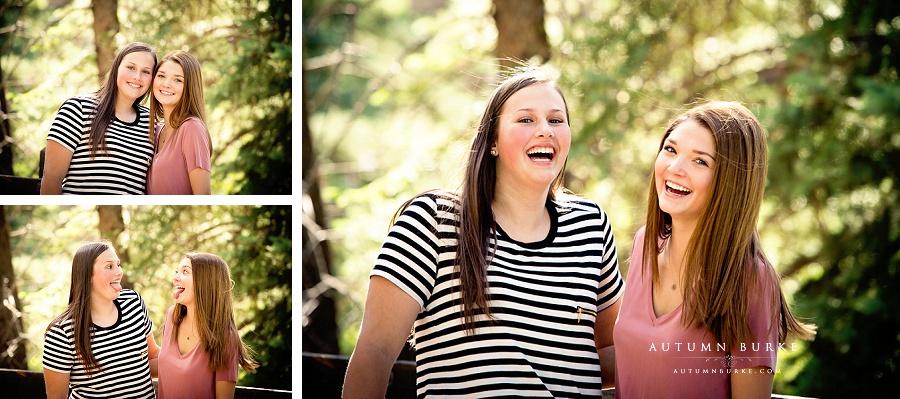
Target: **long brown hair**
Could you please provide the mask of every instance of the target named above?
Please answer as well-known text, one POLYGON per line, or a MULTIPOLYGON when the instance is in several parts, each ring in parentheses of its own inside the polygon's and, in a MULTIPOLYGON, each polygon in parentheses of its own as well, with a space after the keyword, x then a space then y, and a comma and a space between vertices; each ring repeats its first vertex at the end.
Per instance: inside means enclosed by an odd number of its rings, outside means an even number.
MULTIPOLYGON (((200 62, 188 52, 176 50, 169 53, 160 60, 153 73, 153 79, 155 83, 156 75, 163 64, 170 61, 180 65, 184 72, 184 88, 180 99, 165 122, 175 130, 189 117, 198 118, 206 128, 205 100, 200 62)), ((150 108, 149 138, 155 145, 155 125, 164 118, 164 109, 155 96, 151 96, 150 108)), ((212 155, 212 147, 211 138, 207 128, 206 133, 211 155, 212 155)))
MULTIPOLYGON (((491 319, 487 274, 487 267, 492 251, 488 248, 491 228, 497 230, 491 206, 494 199, 497 173, 496 157, 490 155, 491 148, 496 141, 500 115, 507 100, 521 89, 536 84, 549 84, 559 93, 565 106, 566 122, 569 116, 568 107, 562 91, 548 70, 534 67, 524 67, 515 70, 496 87, 490 96, 471 144, 460 191, 459 223, 456 256, 456 264, 460 282, 458 289, 460 293, 463 323, 467 334, 474 333, 476 316, 481 313, 491 319)), ((559 174, 551 185, 547 200, 555 200, 557 192, 562 190, 565 163, 559 174)), ((393 223, 412 201, 403 204, 394 216, 393 223)))
MULTIPOLYGON (((90 156, 93 160, 98 150, 104 154, 108 149, 106 143, 106 131, 115 116, 115 108, 118 95, 118 69, 126 55, 136 52, 148 52, 153 56, 154 64, 153 68, 154 72, 157 66, 157 55, 152 46, 141 42, 134 42, 125 46, 116 56, 110 68, 105 81, 95 93, 98 103, 92 115, 92 123, 89 131, 88 146, 90 150, 90 156)), ((143 101, 151 90, 150 88, 133 102, 132 106, 135 107, 143 101)), ((136 119, 140 119, 139 113, 136 119)))
MULTIPOLYGON (((236 343, 238 360, 241 367, 253 373, 259 364, 251 357, 250 350, 243 342, 238 333, 234 319, 231 293, 233 285, 229 267, 221 257, 207 253, 188 253, 185 257, 190 260, 193 277, 193 292, 196 303, 194 315, 202 348, 209 356, 208 368, 213 371, 228 367, 228 356, 231 346, 236 343)), ((174 334, 171 336, 174 343, 177 339, 177 331, 187 315, 187 308, 181 304, 176 304, 173 311, 174 334)))
MULTIPOLYGON (((714 137, 716 149, 715 160, 716 166, 708 197, 687 247, 681 285, 691 288, 683 290, 683 325, 695 324, 700 328, 708 329, 718 341, 729 347, 738 342, 746 342, 751 336, 748 313, 757 286, 769 286, 780 301, 780 308, 774 310, 779 323, 779 340, 784 340, 789 333, 794 333, 803 338, 810 338, 814 333, 814 326, 799 322, 792 314, 780 286, 780 278, 763 251, 756 227, 764 192, 767 169, 766 133, 753 114, 744 106, 735 102, 710 102, 694 107, 672 121, 663 136, 658 151, 662 150, 665 140, 681 122, 692 120, 709 130, 714 137), (758 281, 758 264, 765 266, 764 281, 758 281)), ((658 255, 664 246, 657 243, 671 237, 671 217, 659 208, 655 175, 651 179, 643 254, 650 263, 653 281, 659 282, 658 255)))
POLYGON ((66 310, 52 321, 45 331, 45 335, 54 326, 71 318, 76 356, 83 365, 88 375, 102 369, 91 351, 91 340, 93 333, 93 325, 90 306, 92 285, 91 281, 96 259, 104 252, 113 248, 109 242, 103 241, 85 243, 75 253, 72 264, 69 299, 66 310))

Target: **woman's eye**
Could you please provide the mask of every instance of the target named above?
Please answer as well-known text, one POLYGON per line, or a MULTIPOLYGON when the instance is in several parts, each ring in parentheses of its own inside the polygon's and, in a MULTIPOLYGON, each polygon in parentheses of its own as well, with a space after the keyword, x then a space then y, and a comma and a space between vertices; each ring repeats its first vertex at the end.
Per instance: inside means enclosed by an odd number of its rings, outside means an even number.
POLYGON ((675 153, 674 147, 667 145, 663 147, 663 151, 673 153, 675 153))
POLYGON ((565 123, 565 121, 563 119, 559 118, 553 118, 549 121, 552 123, 565 123))
POLYGON ((705 160, 701 159, 697 159, 695 162, 700 165, 704 166, 708 166, 708 164, 705 160))
POLYGON ((533 122, 533 119, 526 117, 524 118, 520 118, 518 121, 518 122, 523 123, 529 123, 533 122))

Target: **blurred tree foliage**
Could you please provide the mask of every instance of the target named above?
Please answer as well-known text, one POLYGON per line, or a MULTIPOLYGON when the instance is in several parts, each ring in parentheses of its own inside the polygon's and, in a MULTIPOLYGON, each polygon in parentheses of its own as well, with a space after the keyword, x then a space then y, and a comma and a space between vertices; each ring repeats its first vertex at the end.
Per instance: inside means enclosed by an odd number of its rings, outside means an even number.
MULTIPOLYGON (((157 2, 151 7, 137 0, 118 0, 119 32, 113 39, 117 49, 132 41, 143 41, 155 47, 159 58, 176 49, 192 52, 202 63, 209 129, 214 143, 212 189, 215 194, 291 194, 291 188, 291 8, 288 0, 249 2, 231 0, 177 1, 157 2)), ((4 2, 0 60, 9 101, 14 171, 17 176, 38 177, 38 152, 44 147, 50 124, 59 106, 69 97, 97 90, 97 59, 91 27, 93 19, 90 0, 73 0, 60 2, 12 1, 17 7, 8 10, 4 2)))
MULTIPOLYGON (((240 373, 238 385, 291 390, 291 358, 291 206, 122 206, 125 227, 119 240, 129 247, 131 262, 123 265, 125 277, 144 298, 154 324, 157 341, 161 340, 161 328, 166 309, 172 305, 172 276, 185 253, 195 251, 216 253, 229 263, 234 281, 235 318, 244 341, 253 348, 261 365, 256 374, 240 373)), ((72 255, 81 242, 100 237, 98 213, 94 207, 7 206, 13 257, 23 309, 30 369, 39 371, 44 329, 51 319, 63 310, 67 301, 72 255)))
MULTIPOLYGON (((567 166, 567 186, 596 201, 610 213, 619 247, 620 264, 626 272, 633 233, 643 223, 648 179, 662 131, 670 119, 695 103, 709 98, 745 102, 768 129, 770 157, 768 191, 759 226, 766 250, 784 276, 783 285, 799 315, 820 326, 818 337, 795 352, 781 352, 775 392, 822 396, 870 397, 900 390, 896 360, 900 357, 900 315, 889 307, 899 302, 900 216, 897 175, 900 170, 900 87, 897 68, 900 57, 900 4, 881 1, 649 0, 608 2, 544 0, 546 28, 552 50, 551 67, 557 69, 570 106, 573 142, 567 166)), ((303 2, 305 72, 309 84, 310 118, 328 211, 335 271, 345 283, 339 313, 343 353, 350 353, 355 342, 369 270, 397 205, 417 192, 436 187, 455 188, 466 145, 499 69, 492 53, 496 40, 489 1, 319 1, 303 2)))

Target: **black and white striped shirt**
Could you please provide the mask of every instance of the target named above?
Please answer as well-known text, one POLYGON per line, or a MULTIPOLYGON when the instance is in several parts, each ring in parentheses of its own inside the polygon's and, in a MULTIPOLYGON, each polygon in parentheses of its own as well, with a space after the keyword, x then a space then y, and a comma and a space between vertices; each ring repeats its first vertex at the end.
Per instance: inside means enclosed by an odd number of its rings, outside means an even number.
POLYGON ((63 181, 62 194, 144 194, 148 171, 153 155, 153 146, 149 139, 149 108, 140 105, 135 108, 137 116, 134 122, 126 123, 114 117, 105 134, 108 153, 97 151, 95 157, 91 160, 88 142, 90 129, 93 119, 92 114, 98 103, 97 99, 88 94, 71 98, 62 105, 51 125, 48 139, 58 142, 73 153, 67 173, 63 181))
POLYGON ((119 318, 112 326, 106 327, 93 326, 93 335, 91 341, 91 349, 102 370, 95 370, 89 378, 83 365, 78 359, 74 344, 74 336, 71 319, 55 325, 48 331, 45 338, 42 363, 43 367, 56 372, 69 374, 71 391, 70 398, 155 398, 148 361, 147 336, 151 333, 152 323, 142 298, 134 291, 123 288, 115 302, 119 312, 119 318))
POLYGON ((392 227, 378 257, 371 275, 387 278, 420 303, 421 311, 413 326, 417 368, 417 392, 419 397, 433 396, 486 397, 511 396, 550 397, 602 396, 599 361, 594 339, 595 314, 613 304, 622 295, 624 284, 619 271, 614 239, 607 215, 596 203, 579 198, 547 202, 552 224, 548 236, 541 242, 525 243, 514 241, 500 226, 496 234, 499 245, 488 266, 488 278, 491 301, 489 305, 495 321, 491 326, 483 316, 478 320, 475 335, 465 336, 458 299, 459 273, 454 273, 459 199, 454 193, 428 193, 414 200, 392 227))

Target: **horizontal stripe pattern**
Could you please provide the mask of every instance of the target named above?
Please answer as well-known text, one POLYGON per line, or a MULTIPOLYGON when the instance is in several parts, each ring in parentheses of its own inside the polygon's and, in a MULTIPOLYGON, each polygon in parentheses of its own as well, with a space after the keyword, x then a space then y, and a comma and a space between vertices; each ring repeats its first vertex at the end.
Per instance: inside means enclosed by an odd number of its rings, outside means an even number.
POLYGON ((467 336, 463 327, 457 290, 460 278, 455 268, 459 198, 453 193, 435 192, 416 197, 393 225, 378 256, 371 275, 387 278, 417 301, 422 309, 413 327, 417 366, 417 393, 419 397, 492 397, 511 396, 550 397, 601 396, 599 363, 593 332, 595 316, 577 309, 598 312, 613 304, 622 295, 624 283, 619 272, 614 239, 607 215, 597 204, 581 198, 571 197, 547 203, 551 219, 550 232, 545 240, 532 243, 516 242, 500 226, 489 240, 491 248, 497 247, 487 268, 493 323, 483 316, 477 320, 475 334, 467 336))
POLYGON ((45 337, 42 362, 43 367, 56 372, 69 374, 72 398, 155 398, 148 361, 147 336, 151 333, 152 325, 146 307, 140 296, 135 291, 123 289, 115 302, 119 312, 119 318, 116 323, 108 327, 94 326, 92 333, 91 350, 101 368, 89 377, 82 363, 77 360, 74 343, 73 324, 71 318, 51 327, 45 337))
POLYGON ((72 97, 62 105, 51 125, 48 139, 58 142, 73 153, 69 168, 63 182, 62 194, 73 194, 99 195, 108 194, 143 194, 146 186, 146 179, 153 153, 153 148, 148 136, 149 108, 140 105, 136 107, 137 117, 134 122, 127 123, 114 118, 106 132, 107 153, 97 152, 92 160, 88 143, 90 129, 98 100, 90 95, 72 97))

